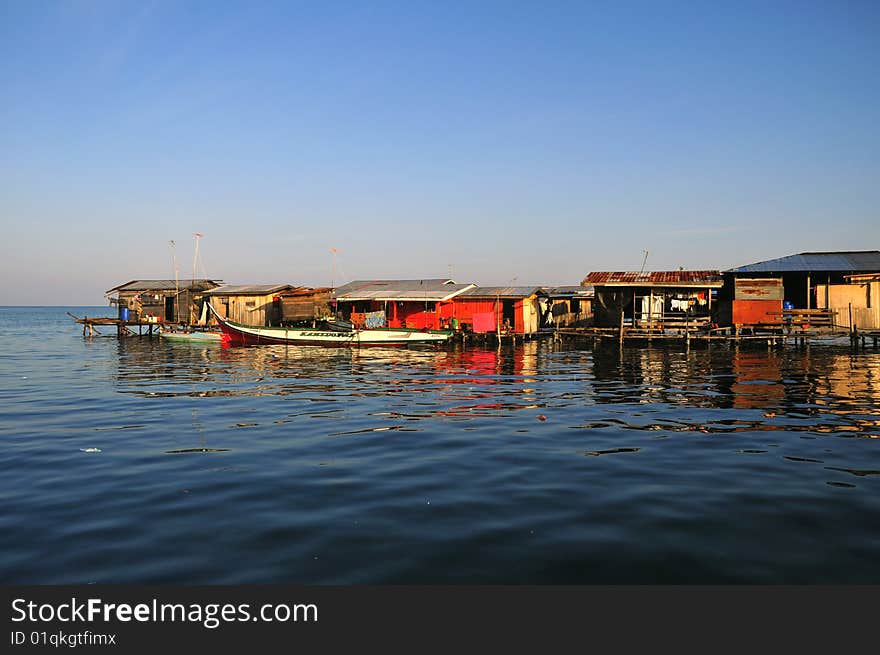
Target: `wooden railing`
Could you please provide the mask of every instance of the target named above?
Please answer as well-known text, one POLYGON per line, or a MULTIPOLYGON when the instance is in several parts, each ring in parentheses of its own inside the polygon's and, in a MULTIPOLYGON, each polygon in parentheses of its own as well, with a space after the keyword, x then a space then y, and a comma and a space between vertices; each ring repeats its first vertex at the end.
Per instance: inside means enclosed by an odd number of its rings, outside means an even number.
POLYGON ((825 328, 834 327, 836 323, 835 319, 837 312, 836 310, 822 309, 791 309, 777 312, 768 312, 768 316, 771 316, 783 326, 800 327, 805 329, 814 328, 825 328))

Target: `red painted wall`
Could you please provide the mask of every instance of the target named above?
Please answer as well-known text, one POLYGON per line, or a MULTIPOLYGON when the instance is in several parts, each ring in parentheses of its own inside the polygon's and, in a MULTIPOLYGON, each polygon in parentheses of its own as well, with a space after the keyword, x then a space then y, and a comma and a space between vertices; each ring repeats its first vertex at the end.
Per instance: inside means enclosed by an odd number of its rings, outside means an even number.
POLYGON ((781 323, 782 317, 776 312, 782 312, 782 300, 734 300, 732 310, 732 323, 735 325, 747 325, 773 323, 781 323), (767 314, 772 311, 772 315, 767 314))
MULTIPOLYGON (((495 299, 456 299, 452 300, 455 306, 455 315, 459 321, 472 327, 474 314, 494 313, 496 320, 496 327, 499 318, 503 321, 503 303, 511 301, 503 299, 500 305, 495 299)), ((524 309, 526 299, 519 299, 514 302, 514 318, 513 327, 516 334, 523 334, 525 330, 524 309)), ((493 327, 491 332, 495 332, 497 328, 493 327)))
MULTIPOLYGON (((453 299, 456 317, 460 323, 469 326, 469 330, 473 328, 473 317, 475 313, 491 313, 495 312, 496 304, 496 300, 480 299, 453 299)), ((500 314, 500 306, 498 306, 498 311, 500 314)), ((496 330, 493 328, 492 333, 496 330)))
POLYGON ((452 303, 436 303, 436 311, 424 311, 424 303, 404 303, 404 307, 398 307, 396 320, 389 320, 389 327, 401 327, 423 329, 443 329, 448 321, 452 316, 453 308, 452 303))
POLYGON ((371 302, 371 311, 386 311, 386 320, 389 328, 441 329, 443 329, 444 325, 453 315, 454 308, 452 302, 435 302, 435 311, 425 311, 425 303, 421 301, 389 301, 386 306, 385 302, 371 302))
MULTIPOLYGON (((453 299, 449 302, 436 302, 434 312, 426 312, 424 301, 387 302, 371 302, 370 311, 386 311, 386 318, 389 328, 450 329, 452 318, 457 319, 459 325, 464 324, 473 329, 473 317, 475 313, 479 314, 492 313, 496 316, 496 325, 499 317, 503 323, 503 301, 499 305, 495 299, 453 299)), ((525 324, 523 314, 525 299, 519 299, 514 302, 514 331, 518 334, 524 334, 525 324)), ((495 332, 494 325, 491 332, 495 332)))

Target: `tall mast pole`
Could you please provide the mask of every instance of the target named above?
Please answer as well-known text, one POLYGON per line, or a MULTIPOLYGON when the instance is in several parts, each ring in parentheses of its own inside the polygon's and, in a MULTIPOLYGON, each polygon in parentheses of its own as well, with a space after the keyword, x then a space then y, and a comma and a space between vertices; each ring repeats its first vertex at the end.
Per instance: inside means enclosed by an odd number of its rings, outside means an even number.
POLYGON ((190 317, 189 321, 191 325, 195 322, 192 298, 192 293, 195 287, 196 274, 196 269, 198 257, 199 245, 199 239, 204 236, 202 233, 194 232, 195 242, 193 265, 193 274, 190 287, 190 317))
POLYGON ((179 302, 179 271, 176 260, 175 241, 170 239, 169 243, 171 248, 173 269, 175 277, 175 304, 176 310, 175 315, 175 319, 179 320, 180 313, 179 302))

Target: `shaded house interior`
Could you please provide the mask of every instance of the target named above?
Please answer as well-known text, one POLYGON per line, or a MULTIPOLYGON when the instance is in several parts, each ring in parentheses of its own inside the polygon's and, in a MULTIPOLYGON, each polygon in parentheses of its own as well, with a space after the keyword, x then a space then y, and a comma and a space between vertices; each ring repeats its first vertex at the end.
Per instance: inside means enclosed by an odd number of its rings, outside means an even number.
POLYGON ((539 299, 540 315, 540 327, 545 328, 585 326, 590 323, 593 315, 592 306, 595 291, 593 286, 559 286, 543 288, 539 299))
POLYGON ((743 286, 743 280, 774 280, 779 287, 785 307, 808 310, 824 309, 834 311, 834 325, 849 327, 850 306, 853 312, 853 323, 860 328, 880 328, 880 250, 867 251, 806 252, 738 267, 724 272, 725 284, 721 294, 722 303, 734 303, 741 299, 737 289, 743 286))
POLYGON ((582 286, 594 286, 593 314, 595 325, 601 327, 619 327, 623 318, 624 325, 642 328, 663 328, 694 327, 711 322, 714 304, 717 300, 717 294, 723 283, 721 272, 716 270, 690 271, 674 271, 636 272, 591 272, 582 282, 582 286))
POLYGON ((332 295, 337 307, 337 317, 351 322, 357 327, 375 328, 386 327, 392 328, 445 329, 453 326, 454 311, 453 298, 469 289, 474 288, 474 284, 459 284, 450 279, 423 279, 419 280, 356 280, 336 289, 332 295))
POLYGON ((196 279, 176 280, 161 279, 157 280, 134 280, 118 286, 105 292, 111 304, 119 307, 119 318, 135 322, 147 322, 153 319, 162 323, 193 323, 197 321, 201 310, 200 304, 204 293, 221 285, 223 281, 207 279, 196 279))

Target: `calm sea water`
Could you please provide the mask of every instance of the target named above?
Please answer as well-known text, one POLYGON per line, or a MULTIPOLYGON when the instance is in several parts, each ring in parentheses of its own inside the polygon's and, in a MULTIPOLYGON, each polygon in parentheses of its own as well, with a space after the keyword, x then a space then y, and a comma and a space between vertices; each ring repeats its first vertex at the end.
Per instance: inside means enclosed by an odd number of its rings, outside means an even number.
POLYGON ((806 349, 747 347, 572 348, 543 342, 496 349, 365 350, 172 344, 153 338, 84 337, 65 311, 99 316, 108 308, 0 308, 0 581, 12 583, 880 583, 880 353, 825 346, 806 349))

